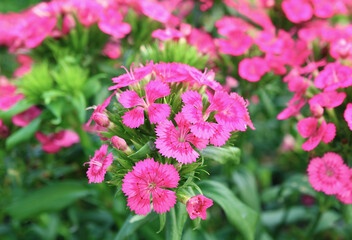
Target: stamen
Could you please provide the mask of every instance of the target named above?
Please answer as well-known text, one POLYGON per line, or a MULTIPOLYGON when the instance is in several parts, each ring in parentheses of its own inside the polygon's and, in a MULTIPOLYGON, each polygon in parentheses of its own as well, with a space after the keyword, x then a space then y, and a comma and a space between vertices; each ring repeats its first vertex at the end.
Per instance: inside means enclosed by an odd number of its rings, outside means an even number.
POLYGON ((128 76, 130 79, 131 80, 135 79, 133 78, 132 77, 132 76, 125 66, 121 66, 121 68, 123 68, 126 72, 128 76))

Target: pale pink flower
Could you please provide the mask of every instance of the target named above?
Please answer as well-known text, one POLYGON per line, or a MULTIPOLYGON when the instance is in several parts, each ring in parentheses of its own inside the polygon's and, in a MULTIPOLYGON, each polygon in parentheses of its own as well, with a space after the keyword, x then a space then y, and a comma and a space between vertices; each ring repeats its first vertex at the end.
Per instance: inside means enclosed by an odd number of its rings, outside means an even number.
POLYGON ((352 41, 349 39, 344 38, 340 38, 338 39, 333 41, 330 45, 329 53, 333 58, 337 59, 341 58, 344 59, 351 55, 352 53, 352 41))
POLYGON ((112 78, 113 82, 113 83, 117 83, 117 85, 111 86, 108 90, 113 90, 131 85, 134 83, 138 82, 145 77, 150 74, 153 70, 153 61, 152 61, 145 66, 137 68, 134 70, 132 69, 133 65, 131 65, 130 69, 130 73, 125 67, 121 66, 126 70, 127 73, 119 76, 117 77, 112 78))
POLYGON ((174 166, 166 163, 162 164, 151 159, 147 159, 137 162, 133 169, 124 176, 122 186, 122 190, 127 197, 128 205, 132 211, 140 215, 145 215, 151 212, 151 196, 152 198, 153 210, 161 214, 170 210, 176 203, 176 197, 175 192, 164 188, 176 188, 180 179, 179 174, 174 166))
POLYGON ((117 9, 111 8, 109 8, 104 10, 100 16, 100 19, 98 23, 98 27, 99 27, 101 31, 114 37, 115 38, 119 39, 123 38, 131 31, 131 27, 128 23, 122 22, 123 18, 123 17, 119 12, 117 9))
POLYGON ((251 58, 246 58, 242 60, 239 64, 239 71, 238 69, 239 74, 242 78, 247 80, 251 82, 256 82, 260 80, 263 75, 269 71, 269 68, 267 62, 262 58, 258 57, 255 57, 251 58))
POLYGON ((311 160, 309 164, 307 169, 308 173, 309 181, 314 189, 317 191, 321 191, 328 195, 336 194, 342 191, 344 186, 344 182, 350 178, 349 168, 345 165, 341 156, 337 154, 332 152, 328 152, 321 158, 317 157, 311 160))
POLYGON ((311 5, 308 1, 304 0, 284 0, 282 3, 282 8, 287 17, 291 22, 298 23, 306 21, 312 18, 313 14, 313 10, 311 5))
POLYGON ((187 201, 186 205, 186 209, 191 219, 195 219, 195 218, 199 217, 204 220, 208 217, 207 216, 206 209, 212 206, 213 204, 213 200, 209 199, 202 195, 197 195, 192 197, 187 201))
POLYGON ((134 91, 127 90, 120 94, 118 101, 126 108, 135 108, 127 112, 122 116, 123 122, 125 125, 131 128, 137 128, 144 123, 144 109, 148 112, 150 123, 158 123, 164 120, 169 116, 171 112, 171 108, 168 104, 160 103, 154 103, 157 99, 168 96, 171 90, 168 85, 159 81, 150 81, 144 88, 146 97, 144 101, 138 94, 134 91))
POLYGON ((41 112, 41 110, 35 106, 33 106, 25 111, 16 115, 12 117, 12 121, 14 125, 18 126, 23 127, 27 126, 30 122, 39 116, 41 112))
POLYGON ((344 118, 348 125, 348 126, 352 132, 352 103, 348 103, 344 112, 344 118))
POLYGON ((325 120, 322 120, 320 126, 318 126, 318 119, 312 117, 308 117, 308 118, 303 119, 298 122, 297 127, 298 132, 305 138, 309 138, 306 142, 302 144, 302 149, 306 151, 310 151, 317 147, 321 140, 325 143, 327 143, 331 142, 334 138, 336 134, 336 128, 334 124, 332 123, 326 123, 325 120))
POLYGON ((317 94, 310 99, 309 102, 310 105, 314 105, 317 104, 321 106, 321 107, 334 108, 341 105, 346 97, 347 96, 345 92, 329 91, 325 91, 327 92, 322 92, 317 94))
POLYGON ((207 139, 199 138, 189 131, 191 131, 191 124, 186 120, 182 113, 178 113, 175 117, 177 128, 170 120, 166 120, 156 126, 156 132, 157 138, 155 142, 156 147, 163 156, 175 158, 179 162, 185 164, 195 162, 198 157, 199 157, 199 153, 193 149, 192 144, 199 150, 206 148, 208 141, 207 139))
POLYGON ((351 86, 352 86, 352 68, 342 65, 337 62, 333 62, 335 63, 329 63, 325 66, 324 70, 319 73, 319 75, 315 78, 314 83, 315 86, 320 89, 324 89, 324 91, 328 91, 335 90, 339 88, 345 88, 351 86))
POLYGON ((109 153, 107 151, 108 147, 109 146, 105 144, 101 146, 99 150, 96 150, 93 158, 92 159, 90 155, 90 161, 83 164, 89 164, 89 167, 87 171, 87 176, 89 180, 89 183, 99 183, 103 182, 107 169, 112 163, 113 161, 113 157, 112 153, 107 154, 109 153))
POLYGON ((40 143, 42 143, 42 148, 45 152, 50 153, 55 153, 61 150, 61 148, 65 147, 69 147, 76 143, 80 141, 78 134, 72 131, 68 130, 63 130, 57 133, 53 133, 46 135, 40 132, 36 132, 35 136, 40 143))
POLYGON ((215 39, 217 40, 217 44, 219 47, 219 51, 224 54, 227 54, 235 56, 239 56, 243 54, 250 48, 253 43, 252 38, 243 32, 241 31, 234 31, 232 32, 231 32, 227 35, 228 39, 215 39))
POLYGON ((162 41, 170 40, 171 39, 176 40, 183 37, 184 36, 182 32, 176 29, 171 28, 168 28, 164 29, 158 29, 153 31, 152 33, 152 37, 155 38, 156 38, 162 41))
POLYGON ((294 150, 296 144, 296 140, 295 139, 292 135, 288 134, 285 134, 285 135, 281 144, 280 149, 284 152, 288 152, 294 150))

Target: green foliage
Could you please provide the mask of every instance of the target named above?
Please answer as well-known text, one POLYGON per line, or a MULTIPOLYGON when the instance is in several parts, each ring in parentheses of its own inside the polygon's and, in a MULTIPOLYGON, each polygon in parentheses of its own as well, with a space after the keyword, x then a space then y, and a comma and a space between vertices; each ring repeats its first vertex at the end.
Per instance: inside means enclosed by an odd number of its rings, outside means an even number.
POLYGON ((243 238, 247 240, 253 240, 255 236, 255 232, 256 226, 258 219, 258 213, 244 204, 234 195, 230 189, 229 189, 223 184, 219 182, 208 180, 209 181, 204 181, 199 184, 204 193, 204 195, 214 200, 218 204, 219 204, 224 211, 230 223, 234 225, 238 231, 242 234, 243 238))
POLYGON ((155 42, 154 44, 141 46, 140 54, 141 62, 144 62, 152 60, 155 62, 175 62, 187 64, 196 68, 200 69, 204 69, 206 64, 208 60, 208 55, 203 55, 194 47, 190 45, 183 40, 177 42, 173 41, 168 41, 161 43, 164 45, 160 48, 159 42, 155 42))

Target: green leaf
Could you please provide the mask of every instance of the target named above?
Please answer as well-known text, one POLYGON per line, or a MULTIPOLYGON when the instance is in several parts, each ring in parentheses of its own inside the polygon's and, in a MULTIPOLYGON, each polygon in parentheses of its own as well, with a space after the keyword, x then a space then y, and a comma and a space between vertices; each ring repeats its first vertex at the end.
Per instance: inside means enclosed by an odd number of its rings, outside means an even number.
POLYGON ((128 156, 133 159, 139 159, 137 160, 144 159, 142 158, 146 156, 146 155, 151 153, 152 151, 151 152, 151 147, 153 143, 152 141, 148 141, 145 145, 136 152, 128 156))
POLYGON ((37 191, 30 193, 16 201, 10 204, 5 210, 10 216, 19 219, 25 219, 30 217, 35 216, 43 212, 50 211, 58 211, 68 206, 74 202, 78 199, 88 195, 91 191, 86 185, 76 182, 65 181, 48 185, 37 191))
POLYGON ((55 117, 55 119, 52 119, 51 122, 56 125, 60 124, 62 120, 62 117, 63 111, 67 106, 66 101, 62 98, 58 99, 55 100, 57 101, 52 101, 51 103, 47 105, 47 107, 50 111, 55 117))
POLYGON ((241 151, 239 148, 235 147, 216 147, 210 146, 205 149, 201 151, 201 153, 204 157, 205 158, 209 160, 213 160, 223 164, 229 163, 230 164, 239 164, 240 160, 241 151))
POLYGON ((164 229, 166 221, 166 213, 162 214, 159 214, 159 218, 160 226, 159 231, 156 233, 159 233, 164 229))
POLYGON ((28 140, 32 137, 39 127, 41 121, 41 117, 39 115, 39 117, 33 120, 30 124, 25 127, 20 129, 13 134, 10 135, 6 140, 6 147, 7 149, 11 149, 16 145, 20 143, 24 142, 28 140))
POLYGON ((115 236, 115 240, 120 240, 129 239, 128 237, 132 234, 138 229, 148 222, 156 218, 157 215, 154 213, 150 213, 147 215, 136 215, 130 214, 128 218, 125 221, 123 225, 120 229, 116 237, 115 236))
POLYGON ((0 111, 0 119, 8 120, 13 116, 26 110, 32 106, 34 104, 29 103, 26 99, 21 101, 20 101, 16 103, 13 107, 6 111, 0 111))
POLYGON ((233 224, 242 235, 244 239, 249 240, 253 240, 255 236, 257 220, 258 220, 258 214, 253 210, 241 202, 233 193, 230 189, 220 182, 210 181, 204 181, 199 184, 203 191, 205 196, 212 199, 221 206, 231 224, 233 224))
POLYGON ((72 103, 78 114, 78 117, 81 124, 85 123, 86 111, 86 100, 84 96, 80 91, 73 99, 72 97, 72 103))

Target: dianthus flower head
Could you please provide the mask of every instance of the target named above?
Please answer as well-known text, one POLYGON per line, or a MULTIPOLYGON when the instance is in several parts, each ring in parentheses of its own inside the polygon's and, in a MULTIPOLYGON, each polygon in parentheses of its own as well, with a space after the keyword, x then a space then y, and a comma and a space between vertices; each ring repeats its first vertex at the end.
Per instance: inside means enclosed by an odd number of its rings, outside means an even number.
POLYGON ((287 17, 291 22, 298 23, 311 19, 313 15, 313 11, 312 7, 308 1, 304 0, 284 0, 282 3, 282 8, 287 17))
POLYGON ((151 159, 147 159, 137 162, 133 169, 124 176, 122 186, 122 190, 127 197, 128 205, 132 211, 140 215, 145 215, 151 212, 151 195, 152 197, 153 208, 159 215, 168 211, 176 204, 176 197, 175 192, 164 188, 176 188, 180 179, 179 174, 174 166, 166 163, 162 164, 151 159))
POLYGON ((199 153, 192 148, 192 144, 198 149, 205 149, 208 143, 208 139, 200 138, 197 137, 192 133, 190 128, 191 124, 187 121, 182 113, 178 113, 175 117, 175 121, 177 125, 177 128, 170 120, 166 120, 157 125, 156 130, 157 139, 155 140, 156 147, 163 156, 167 157, 171 157, 175 158, 179 162, 185 164, 195 162, 198 157, 199 157, 199 153))
POLYGON ((309 100, 309 104, 312 105, 317 104, 321 106, 321 107, 334 108, 342 104, 345 98, 346 98, 346 93, 344 92, 330 91, 326 91, 317 94, 314 96, 309 100))
POLYGON ((317 88, 322 89, 325 91, 330 91, 335 90, 339 88, 345 88, 351 86, 352 86, 352 68, 342 65, 337 62, 333 63, 328 63, 325 67, 314 80, 314 84, 317 88))
POLYGON ((186 205, 186 209, 191 219, 195 219, 195 218, 199 217, 204 220, 208 217, 207 216, 206 209, 212 206, 213 204, 213 200, 209 199, 202 195, 197 195, 192 197, 187 201, 186 205))
POLYGON ((318 124, 318 119, 312 117, 308 117, 308 118, 303 119, 298 122, 297 127, 298 132, 305 138, 309 138, 306 142, 302 144, 302 149, 306 151, 310 151, 317 147, 321 140, 325 143, 328 143, 333 140, 336 134, 336 128, 334 124, 332 123, 327 123, 323 119, 319 127, 318 124))
POLYGON ((251 82, 255 82, 259 81, 264 74, 270 70, 267 63, 265 59, 258 57, 254 57, 252 58, 246 58, 242 60, 239 64, 239 74, 242 78, 247 80, 251 82))
POLYGON ((311 160, 307 169, 308 173, 309 181, 314 189, 317 191, 321 191, 329 195, 338 193, 343 190, 344 182, 349 179, 350 175, 349 169, 343 162, 343 160, 340 155, 332 152, 328 152, 321 158, 318 157, 311 160))
POLYGON ((12 121, 14 125, 18 126, 23 127, 27 126, 30 122, 39 116, 41 112, 41 110, 35 106, 33 106, 25 111, 18 114, 12 117, 12 121))
POLYGON ((112 163, 113 161, 113 157, 112 153, 107 154, 108 145, 105 144, 101 146, 99 150, 96 150, 93 158, 90 158, 90 161, 85 163, 85 164, 89 163, 89 167, 87 171, 87 175, 89 180, 89 183, 101 183, 104 179, 107 169, 112 163))
POLYGON ((125 113, 122 117, 125 125, 131 128, 136 128, 144 123, 144 109, 148 112, 150 122, 154 124, 160 122, 164 120, 169 116, 171 112, 171 108, 168 104, 160 103, 155 103, 155 100, 169 95, 171 90, 168 85, 159 81, 152 81, 147 83, 145 87, 145 94, 146 96, 144 101, 135 91, 126 90, 120 94, 119 101, 123 107, 128 108, 135 108, 125 113))

